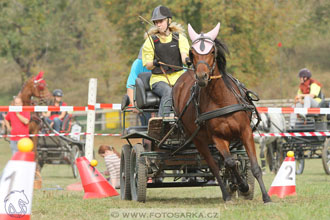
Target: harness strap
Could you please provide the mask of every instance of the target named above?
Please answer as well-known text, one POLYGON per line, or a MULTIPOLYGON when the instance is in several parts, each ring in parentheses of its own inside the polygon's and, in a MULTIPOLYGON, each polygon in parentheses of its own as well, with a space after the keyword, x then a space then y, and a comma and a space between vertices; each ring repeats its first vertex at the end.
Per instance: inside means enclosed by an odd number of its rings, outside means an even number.
POLYGON ((235 105, 226 106, 222 108, 217 109, 213 111, 206 112, 199 115, 195 122, 197 124, 201 124, 201 123, 211 119, 225 115, 231 113, 239 111, 247 111, 245 110, 251 111, 255 108, 251 105, 233 104, 235 105))
POLYGON ((197 125, 197 127, 193 133, 185 143, 174 151, 174 152, 171 153, 171 156, 173 156, 178 152, 185 148, 195 137, 199 131, 200 129, 200 125, 197 125))

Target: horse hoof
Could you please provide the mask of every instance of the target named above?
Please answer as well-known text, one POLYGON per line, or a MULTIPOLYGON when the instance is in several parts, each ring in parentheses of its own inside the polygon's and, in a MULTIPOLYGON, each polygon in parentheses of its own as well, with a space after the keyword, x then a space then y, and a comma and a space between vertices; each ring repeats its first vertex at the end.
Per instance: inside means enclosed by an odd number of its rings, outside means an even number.
POLYGON ((270 198, 271 197, 267 197, 269 198, 264 199, 263 198, 264 204, 271 204, 272 202, 270 198))
POLYGON ((231 196, 226 196, 228 197, 224 198, 224 201, 225 203, 230 202, 232 201, 231 196))
POLYGON ((270 200, 271 201, 264 201, 264 205, 270 205, 274 203, 270 200))
POLYGON ((234 201, 230 200, 226 200, 225 203, 226 205, 230 205, 234 204, 234 201))

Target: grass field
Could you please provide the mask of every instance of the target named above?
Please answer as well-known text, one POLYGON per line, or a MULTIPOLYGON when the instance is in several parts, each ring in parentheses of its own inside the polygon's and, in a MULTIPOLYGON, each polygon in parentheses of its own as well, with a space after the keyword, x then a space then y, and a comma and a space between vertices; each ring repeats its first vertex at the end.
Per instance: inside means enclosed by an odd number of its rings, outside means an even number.
MULTIPOLYGON (((225 204, 222 199, 220 189, 217 187, 192 188, 148 189, 147 194, 147 203, 141 203, 120 200, 119 196, 101 199, 82 200, 83 192, 75 192, 65 190, 67 185, 80 181, 73 178, 71 168, 66 165, 45 165, 42 171, 43 180, 43 189, 34 191, 32 210, 32 219, 69 219, 67 220, 90 219, 94 220, 103 219, 110 219, 109 208, 127 208, 131 209, 148 208, 216 208, 220 210, 220 219, 271 219, 275 220, 280 219, 330 219, 330 176, 326 175, 323 169, 321 160, 306 160, 304 173, 296 177, 296 186, 297 196, 293 196, 280 199, 276 197, 272 197, 273 203, 266 205, 263 204, 259 187, 256 187, 255 194, 255 198, 251 201, 237 199, 229 204, 225 204), (58 187, 64 188, 64 190, 51 190, 58 187)), ((9 145, 6 141, 0 140, 0 170, 2 170, 11 156, 9 145)), ((101 144, 110 144, 116 146, 118 150, 123 142, 120 138, 110 137, 96 137, 95 142, 95 146, 101 144)), ((265 186, 269 189, 274 178, 274 174, 268 173, 264 175, 265 186)), ((99 162, 98 169, 104 170, 104 161, 97 156, 99 162)))

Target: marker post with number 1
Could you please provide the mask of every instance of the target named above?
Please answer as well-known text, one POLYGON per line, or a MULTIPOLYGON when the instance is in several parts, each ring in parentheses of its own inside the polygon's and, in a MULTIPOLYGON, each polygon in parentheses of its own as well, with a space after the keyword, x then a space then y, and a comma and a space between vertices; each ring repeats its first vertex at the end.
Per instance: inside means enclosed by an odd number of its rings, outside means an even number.
POLYGON ((28 138, 23 138, 19 140, 18 145, 19 152, 16 152, 13 156, 8 162, 4 170, 0 180, 0 220, 26 220, 30 219, 32 203, 33 190, 34 178, 35 174, 36 164, 34 160, 35 156, 34 152, 31 152, 33 145, 32 141, 28 138))

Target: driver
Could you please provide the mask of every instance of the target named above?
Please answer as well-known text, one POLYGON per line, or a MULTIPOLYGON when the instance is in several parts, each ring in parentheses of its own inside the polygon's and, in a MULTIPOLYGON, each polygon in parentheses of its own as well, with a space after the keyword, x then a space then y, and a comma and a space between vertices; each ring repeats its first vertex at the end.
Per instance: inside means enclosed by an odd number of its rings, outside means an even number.
POLYGON ((166 7, 161 5, 156 7, 153 11, 151 21, 155 24, 148 32, 148 37, 143 45, 142 56, 143 65, 148 69, 152 71, 152 75, 150 79, 150 86, 153 92, 161 98, 160 107, 158 112, 159 116, 167 116, 171 111, 172 101, 171 97, 172 87, 184 71, 180 68, 175 68, 160 64, 160 62, 181 67, 185 64, 190 65, 191 63, 188 56, 189 52, 189 44, 187 39, 183 34, 184 31, 182 26, 172 21, 172 15, 170 10, 166 7))
MULTIPOLYGON (((322 100, 321 83, 316 80, 311 78, 312 74, 311 71, 306 68, 304 68, 299 71, 298 76, 300 79, 300 83, 299 88, 297 94, 295 98, 295 106, 293 107, 300 108, 314 108, 319 107, 319 105, 322 100)), ((294 128, 297 117, 297 115, 296 114, 291 114, 290 117, 290 126, 294 128)), ((305 119, 305 115, 301 114, 299 114, 299 116, 305 119)))
MULTIPOLYGON (((61 126, 62 126, 62 122, 67 113, 66 111, 59 111, 55 112, 53 111, 51 112, 49 111, 43 114, 43 116, 46 117, 46 120, 50 125, 52 127, 57 131, 60 132, 61 126)), ((67 104, 66 103, 62 101, 63 93, 64 92, 60 89, 55 89, 53 92, 53 96, 54 98, 51 104, 51 105, 56 106, 67 106, 67 104)))

